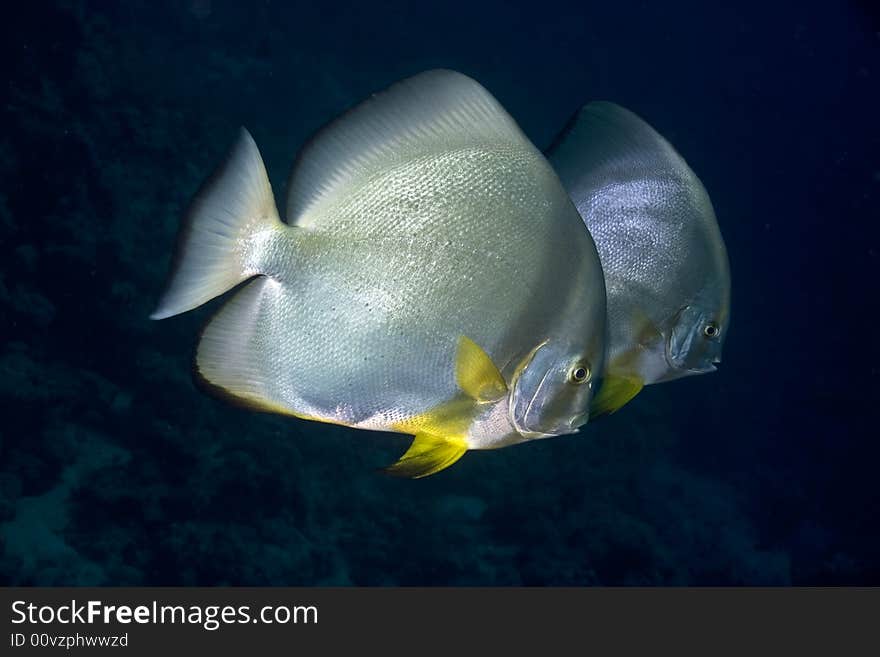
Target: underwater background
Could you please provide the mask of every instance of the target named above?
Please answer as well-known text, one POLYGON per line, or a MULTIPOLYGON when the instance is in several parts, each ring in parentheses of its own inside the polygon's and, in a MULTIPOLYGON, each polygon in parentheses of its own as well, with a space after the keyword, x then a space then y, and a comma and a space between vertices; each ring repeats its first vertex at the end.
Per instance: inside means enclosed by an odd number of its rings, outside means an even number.
POLYGON ((0 583, 34 585, 601 585, 880 584, 880 459, 877 331, 880 197, 880 20, 868 2, 586 2, 221 2, 214 0, 97 2, 65 0, 5 4, 1 40, 0 154, 0 583), (397 480, 376 472, 404 452, 409 438, 253 413, 206 396, 192 384, 191 363, 198 330, 223 300, 165 322, 147 320, 162 287, 182 212, 203 179, 219 164, 242 124, 252 132, 263 154, 280 204, 294 154, 314 130, 352 105, 401 78, 434 67, 454 68, 475 78, 494 94, 538 146, 544 149, 573 113, 588 100, 611 99, 641 115, 678 149, 708 188, 729 252, 733 282, 732 323, 719 372, 647 388, 621 412, 572 435, 495 451, 468 453, 457 465, 427 480, 397 480))

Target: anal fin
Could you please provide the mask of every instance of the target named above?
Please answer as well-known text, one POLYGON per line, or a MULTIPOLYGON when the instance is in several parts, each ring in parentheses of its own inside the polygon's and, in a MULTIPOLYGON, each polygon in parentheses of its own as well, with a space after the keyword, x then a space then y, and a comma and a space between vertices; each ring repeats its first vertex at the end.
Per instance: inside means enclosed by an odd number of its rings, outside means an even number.
POLYGON ((421 433, 416 435, 410 447, 397 462, 385 468, 385 472, 395 476, 413 478, 425 477, 436 473, 450 466, 460 459, 467 450, 466 441, 462 438, 451 438, 421 433))
POLYGON ((644 386, 644 382, 639 377, 612 375, 605 377, 598 393, 593 399, 590 408, 590 415, 591 419, 613 413, 621 408, 636 396, 644 386))
POLYGON ((233 403, 253 410, 287 415, 303 419, 329 422, 333 420, 313 416, 291 407, 276 394, 276 382, 279 375, 276 359, 272 353, 266 353, 265 344, 274 344, 278 326, 269 310, 278 304, 281 287, 270 278, 259 276, 244 286, 222 307, 203 329, 194 364, 194 372, 197 382, 208 391, 233 403))

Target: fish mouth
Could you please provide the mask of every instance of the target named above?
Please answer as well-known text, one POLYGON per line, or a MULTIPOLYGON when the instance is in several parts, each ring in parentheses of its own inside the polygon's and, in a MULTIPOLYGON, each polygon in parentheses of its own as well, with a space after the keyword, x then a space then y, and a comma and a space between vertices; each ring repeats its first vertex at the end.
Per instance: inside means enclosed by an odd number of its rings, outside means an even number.
POLYGON ((717 371, 717 365, 710 363, 701 366, 693 367, 687 367, 667 359, 667 362, 671 369, 679 373, 678 377, 690 375, 696 375, 710 373, 717 371))
POLYGON ((713 363, 706 363, 691 367, 688 367, 682 364, 675 365, 674 363, 669 363, 677 370, 686 374, 702 374, 715 372, 719 368, 713 363))
POLYGON ((686 342, 682 345, 683 349, 682 353, 674 353, 671 339, 667 339, 664 350, 664 357, 668 366, 675 371, 681 376, 710 373, 718 370, 717 366, 721 361, 721 356, 717 353, 713 355, 703 354, 696 359, 687 357, 690 347, 692 339, 689 337, 686 342), (695 361, 688 364, 688 360, 695 361))

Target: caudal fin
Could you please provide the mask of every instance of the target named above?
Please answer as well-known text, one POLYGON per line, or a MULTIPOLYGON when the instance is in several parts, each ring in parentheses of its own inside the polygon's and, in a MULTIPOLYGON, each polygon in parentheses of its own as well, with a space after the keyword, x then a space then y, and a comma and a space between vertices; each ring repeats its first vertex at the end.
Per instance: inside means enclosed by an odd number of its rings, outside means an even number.
POLYGON ((268 177, 258 149, 251 135, 243 127, 238 139, 224 162, 204 184, 192 202, 179 232, 177 248, 166 288, 151 319, 162 319, 193 309, 228 290, 259 272, 253 255, 247 253, 247 245, 257 233, 277 228, 281 225, 268 177))

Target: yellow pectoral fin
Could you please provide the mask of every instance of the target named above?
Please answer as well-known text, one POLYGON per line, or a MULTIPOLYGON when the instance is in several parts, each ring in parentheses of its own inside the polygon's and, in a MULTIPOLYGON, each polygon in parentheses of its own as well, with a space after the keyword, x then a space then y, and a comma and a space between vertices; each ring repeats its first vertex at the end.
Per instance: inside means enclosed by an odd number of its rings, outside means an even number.
POLYGON ((503 397, 507 392, 507 386, 500 372, 485 351, 474 342, 465 336, 460 336, 455 365, 455 375, 457 384, 466 395, 472 399, 482 403, 495 401, 503 397))
POLYGON ((622 407, 638 394, 644 385, 643 381, 636 377, 611 375, 605 377, 598 393, 593 399, 590 408, 590 419, 613 413, 622 407))
POLYGON ((460 459, 467 450, 467 445, 464 438, 451 438, 421 433, 416 435, 410 447, 399 460, 384 470, 389 474, 402 477, 417 478, 425 477, 438 472, 450 466, 460 459))

